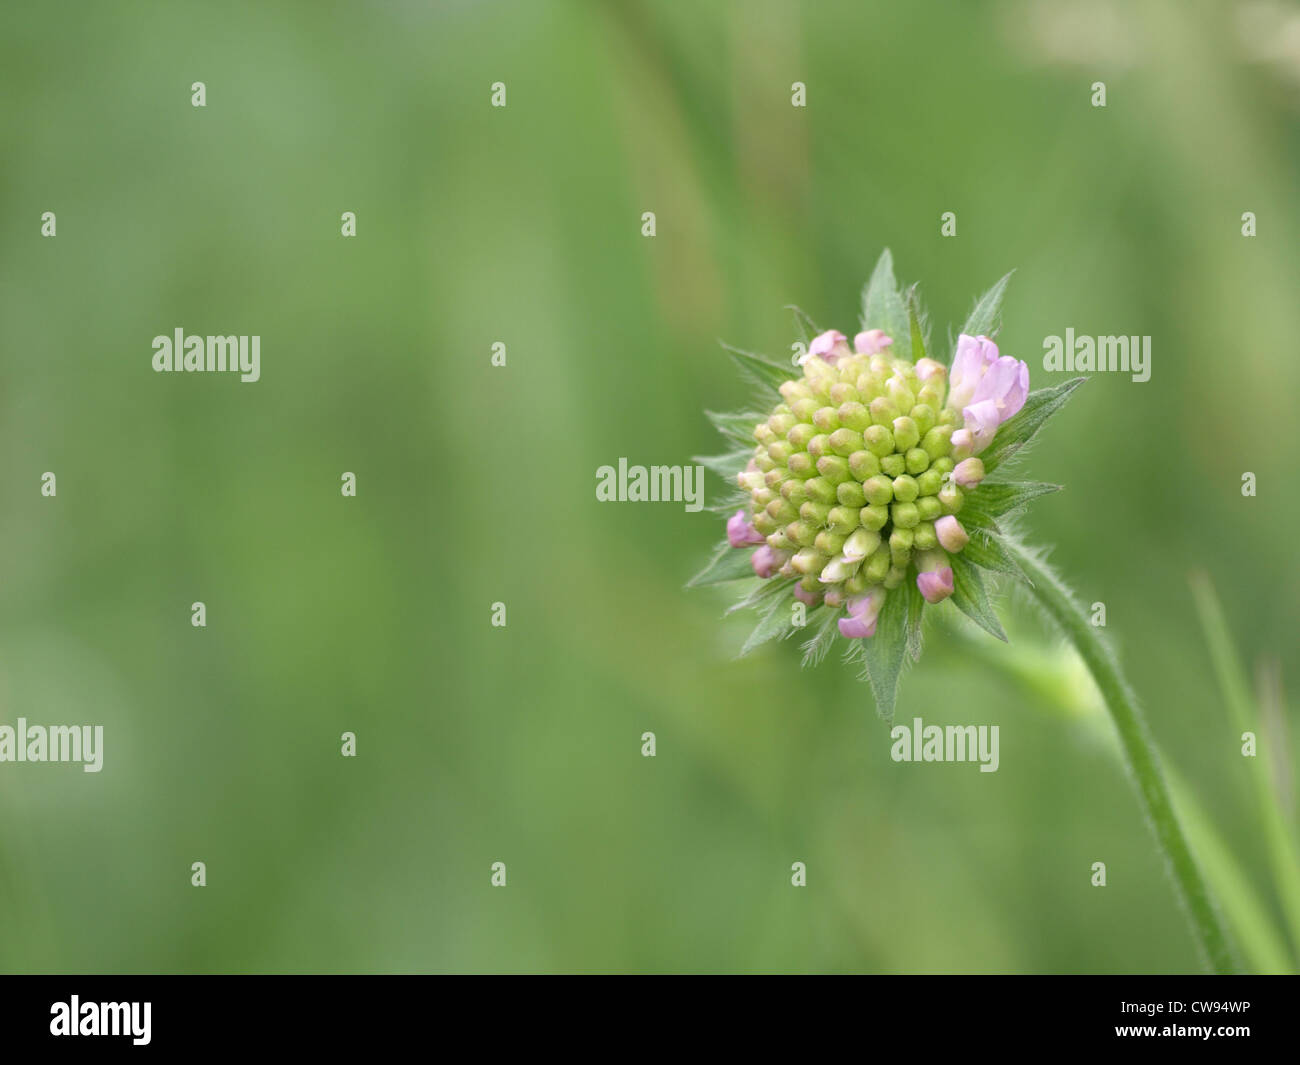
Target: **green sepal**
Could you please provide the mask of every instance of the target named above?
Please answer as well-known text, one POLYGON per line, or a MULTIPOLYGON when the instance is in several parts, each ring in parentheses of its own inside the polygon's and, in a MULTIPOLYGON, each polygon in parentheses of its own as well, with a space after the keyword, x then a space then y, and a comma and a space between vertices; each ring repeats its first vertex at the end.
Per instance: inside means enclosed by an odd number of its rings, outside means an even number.
POLYGON ((711 513, 728 518, 738 509, 746 509, 751 505, 752 497, 749 493, 733 484, 730 491, 721 498, 706 505, 703 509, 711 513))
POLYGON ((763 356, 736 348, 724 342, 719 342, 746 377, 758 386, 764 392, 766 397, 776 401, 780 400, 779 386, 784 382, 800 376, 800 372, 790 367, 785 367, 763 356))
POLYGON ((846 657, 859 659, 863 668, 863 676, 870 683, 879 716, 888 722, 893 720, 898 685, 908 651, 909 599, 900 588, 887 594, 877 619, 875 634, 871 637, 851 641, 855 646, 846 657))
POLYGON ((1011 459, 1032 440, 1048 418, 1060 410, 1073 392, 1086 378, 1076 377, 1051 388, 1037 390, 1029 394, 1023 407, 1019 412, 1000 426, 988 448, 980 455, 987 474, 1011 459))
POLYGON ((807 628, 814 628, 814 618, 816 631, 812 637, 804 642, 802 646, 803 654, 802 665, 806 667, 818 665, 824 658, 838 635, 837 618, 841 615, 841 611, 824 606, 817 607, 809 616, 807 628))
POLYGON ((687 582, 687 587, 696 587, 726 582, 755 576, 751 561, 751 552, 745 549, 731 547, 728 541, 724 540, 715 550, 706 566, 687 582))
POLYGON ((1004 276, 991 288, 979 298, 962 328, 961 333, 974 337, 982 335, 990 337, 994 336, 1000 324, 1000 307, 1008 284, 1015 270, 1004 276))
POLYGON ((736 482, 736 476, 745 469, 755 453, 753 446, 743 449, 712 456, 692 456, 692 462, 703 466, 734 486, 736 482))
POLYGON ((950 563, 954 577, 954 589, 951 599, 958 609, 983 629, 1002 641, 1007 642, 1007 638, 990 604, 980 571, 972 560, 965 558, 963 553, 951 556, 950 563))
POLYGON ((706 415, 718 431, 738 444, 753 447, 756 442, 753 436, 753 430, 759 423, 767 420, 768 415, 744 412, 724 413, 705 411, 706 415))
POLYGON ((793 599, 787 601, 782 597, 777 596, 765 610, 759 622, 746 640, 736 658, 743 658, 762 645, 774 639, 787 637, 794 631, 788 606, 793 599))
POLYGON ((785 309, 790 310, 793 315, 795 327, 804 348, 805 352, 813 339, 823 331, 802 308, 795 305, 787 305, 785 309))
MULTIPOLYGON (((783 578, 773 577, 765 579, 758 579, 755 586, 747 596, 728 607, 724 613, 724 617, 745 609, 753 608, 760 609, 765 607, 769 600, 778 600, 787 592, 791 592, 795 581, 783 578)), ((738 549, 732 549, 739 551, 748 557, 748 552, 738 549)))
POLYGON ((914 363, 927 356, 927 347, 928 321, 920 303, 918 285, 914 284, 905 293, 905 302, 910 326, 911 356, 914 363))
POLYGON ((881 329, 894 341, 890 352, 896 357, 911 360, 911 331, 908 315, 894 277, 891 252, 886 248, 882 253, 862 294, 862 330, 881 329))
MULTIPOLYGON (((1061 490, 1062 486, 1043 482, 992 482, 985 480, 967 498, 967 502, 984 514, 995 519, 1025 507, 1033 499, 1061 490)), ((964 504, 962 514, 966 513, 964 504)))
POLYGON ((986 570, 1007 575, 1032 586, 1032 582, 1025 573, 1013 555, 1008 552, 999 537, 983 529, 976 529, 971 532, 969 541, 960 553, 963 558, 986 570))
POLYGON ((907 600, 907 628, 906 633, 907 651, 914 662, 919 660, 923 647, 923 634, 922 623, 924 615, 925 601, 914 579, 908 579, 898 588, 890 592, 891 596, 904 595, 907 600))

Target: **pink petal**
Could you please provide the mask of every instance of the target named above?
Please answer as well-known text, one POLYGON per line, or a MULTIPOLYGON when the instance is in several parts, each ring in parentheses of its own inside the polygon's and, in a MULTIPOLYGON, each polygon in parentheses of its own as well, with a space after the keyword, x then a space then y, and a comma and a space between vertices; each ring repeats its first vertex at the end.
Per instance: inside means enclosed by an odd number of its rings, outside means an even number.
POLYGON ((892 345, 893 341, 881 329, 873 329, 858 333, 854 339, 854 350, 860 354, 876 354, 886 347, 892 345))
POLYGON ((848 638, 868 638, 874 635, 876 628, 876 620, 874 616, 869 619, 855 617, 839 618, 837 622, 841 636, 848 638))
POLYGON ((935 521, 935 532, 939 542, 945 551, 952 553, 960 552, 969 541, 969 536, 955 516, 945 515, 935 521))
POLYGON ((991 442, 1003 418, 995 401, 990 399, 978 402, 963 409, 964 427, 969 433, 973 452, 977 454, 983 451, 991 442))
POLYGON ((739 510, 728 519, 726 528, 729 544, 734 548, 763 543, 765 539, 745 518, 744 510, 739 510))
POLYGON ((845 335, 835 330, 829 330, 819 335, 809 344, 808 357, 819 356, 828 362, 833 364, 840 358, 850 353, 845 335))
POLYGON ((919 573, 917 579, 917 585, 926 601, 933 604, 940 602, 947 598, 953 593, 954 585, 953 573, 950 567, 945 567, 940 570, 919 573))
POLYGON ((752 567, 757 576, 765 579, 770 578, 782 563, 777 553, 768 545, 764 544, 752 553, 751 560, 752 567))
POLYGON ((810 607, 816 606, 819 602, 820 598, 816 592, 809 591, 805 590, 801 584, 796 584, 794 590, 794 594, 797 599, 810 607))

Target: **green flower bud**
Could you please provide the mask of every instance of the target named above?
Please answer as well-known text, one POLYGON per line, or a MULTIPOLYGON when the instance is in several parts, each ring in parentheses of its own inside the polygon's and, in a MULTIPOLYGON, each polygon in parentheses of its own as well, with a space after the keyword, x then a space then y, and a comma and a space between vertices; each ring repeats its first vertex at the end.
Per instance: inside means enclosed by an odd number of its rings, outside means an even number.
POLYGON ((927 406, 937 413, 943 406, 943 402, 946 391, 945 383, 939 379, 935 377, 930 379, 918 390, 916 398, 918 404, 927 406))
POLYGON ((796 506, 800 506, 808 498, 805 483, 797 477, 790 477, 780 485, 780 492, 781 496, 796 506))
POLYGON ((809 442, 817 434, 817 430, 812 424, 800 423, 793 426, 786 435, 787 441, 795 451, 805 451, 809 442))
POLYGON ((880 460, 881 464, 882 473, 892 479, 902 475, 906 472, 905 459, 903 455, 895 453, 886 456, 880 460))
POLYGON ((837 413, 840 421, 843 426, 859 432, 865 431, 872 423, 872 419, 866 407, 858 402, 846 402, 838 408, 837 413))
POLYGON ((872 400, 869 407, 873 421, 879 426, 891 426, 894 420, 900 416, 901 412, 891 399, 886 396, 880 396, 872 400))
POLYGON ((837 584, 844 581, 857 572, 860 566, 860 561, 851 561, 841 555, 831 560, 823 569, 820 574, 819 579, 823 584, 837 584))
POLYGON ((812 398, 812 391, 804 381, 796 379, 783 381, 778 390, 788 405, 800 398, 812 398))
POLYGON ((837 485, 837 497, 840 504, 851 507, 860 508, 867 503, 862 485, 856 481, 848 480, 837 485))
POLYGON ((894 566, 906 566, 914 541, 914 535, 911 529, 896 527, 891 534, 889 540, 890 557, 894 566))
POLYGON ((851 475, 850 461, 838 455, 825 455, 816 460, 816 469, 821 476, 833 484, 837 485, 849 479, 851 475))
POLYGON ((960 427, 963 420, 962 415, 956 411, 946 407, 939 410, 937 416, 937 421, 940 426, 950 426, 954 428, 960 427))
POLYGON ((882 583, 886 589, 892 589, 900 587, 907 575, 906 563, 902 563, 904 564, 892 566, 885 576, 882 583))
POLYGON ((851 454, 848 460, 849 470, 853 477, 860 481, 864 481, 880 472, 880 465, 879 458, 869 451, 863 450, 851 454))
POLYGON ((849 534, 859 525, 859 509, 842 506, 834 506, 827 514, 827 524, 833 531, 849 534))
POLYGON ((865 448, 879 458, 883 458, 893 453, 895 448, 892 432, 886 425, 873 425, 864 431, 863 436, 865 448))
POLYGON ((896 529, 910 529, 916 526, 921 519, 916 504, 911 502, 897 502, 891 505, 891 518, 896 529))
POLYGON ((924 472, 930 466, 930 456, 922 449, 918 447, 907 450, 905 457, 905 465, 908 473, 915 476, 924 472))
POLYGON ((764 483, 767 488, 775 490, 780 488, 783 483, 791 477, 789 470, 786 468, 774 466, 763 475, 764 479, 764 483))
POLYGON ((892 427, 896 450, 905 452, 916 447, 920 439, 920 433, 916 422, 909 416, 902 416, 893 420, 892 427))
POLYGON ((916 476, 918 488, 921 497, 933 496, 937 494, 943 483, 942 473, 932 466, 916 476))
POLYGON ((912 502, 918 497, 919 493, 917 482, 911 476, 903 475, 895 478, 892 482, 893 498, 900 502, 912 502))
POLYGON ((813 458, 805 451, 800 451, 790 456, 787 464, 787 468, 790 474, 799 479, 806 479, 815 475, 817 471, 813 458))
POLYGON ((838 407, 846 403, 856 403, 860 401, 860 396, 854 385, 848 382, 842 381, 832 385, 830 392, 832 405, 838 407))
POLYGON ((900 412, 911 410, 916 403, 916 398, 913 392, 902 378, 896 375, 890 377, 886 383, 886 394, 900 412))
POLYGON ((870 583, 878 583, 883 580, 890 568, 892 560, 890 546, 882 545, 864 564, 860 572, 870 583))
POLYGON ((778 523, 767 514, 765 510, 755 515, 752 521, 753 525, 758 532, 764 536, 768 536, 778 528, 778 523))
POLYGON ((767 504, 766 511, 776 522, 783 524, 787 524, 797 518, 798 513, 794 506, 783 498, 777 497, 767 504))
POLYGON ((829 560, 824 554, 811 547, 804 547, 795 553, 791 561, 794 570, 801 574, 819 574, 829 560))
POLYGON ((845 591, 848 595, 853 596, 864 594, 873 582, 868 579, 865 573, 865 565, 845 581, 844 586, 845 591))
POLYGON ((817 430, 827 434, 832 433, 841 426, 834 407, 826 406, 818 409, 813 415, 813 424, 817 430))
POLYGON ((760 446, 759 452, 755 456, 754 461, 758 469, 764 473, 772 469, 776 465, 767 453, 766 446, 760 446))
POLYGON ((961 489, 955 483, 949 482, 940 489, 937 497, 945 514, 958 514, 964 501, 964 495, 961 489))
POLYGON ((863 528, 874 531, 882 529, 889 519, 889 510, 887 505, 869 505, 859 510, 859 520, 863 528))
POLYGON ((922 436, 937 424, 937 419, 934 409, 925 403, 919 403, 911 409, 910 416, 917 426, 918 430, 922 436))
POLYGON ((777 498, 777 493, 773 490, 769 488, 765 488, 753 493, 753 500, 756 510, 764 508, 773 500, 777 498))
POLYGON ((814 531, 826 525, 830 506, 826 504, 808 500, 799 507, 799 515, 801 520, 814 526, 814 531))
POLYGON ((953 430, 953 426, 940 424, 928 431, 922 439, 921 446, 933 460, 950 454, 951 450, 950 440, 953 430))
POLYGON ((847 538, 844 534, 835 532, 829 529, 824 529, 815 537, 814 546, 829 557, 837 556, 842 550, 847 538))
POLYGON ((862 486, 865 498, 873 505, 880 505, 887 504, 893 500, 893 485, 889 478, 882 475, 877 475, 868 479, 862 486))
POLYGON ((764 422, 755 426, 752 433, 753 437, 765 448, 777 439, 777 435, 768 424, 764 422))
POLYGON ((869 406, 870 402, 882 394, 882 382, 868 372, 863 372, 856 380, 856 389, 859 394, 859 400, 869 406))
MULTIPOLYGON (((933 522, 929 520, 923 520, 914 528, 914 547, 919 551, 926 551, 935 549, 939 544, 933 522)), ((937 500, 931 500, 937 505, 937 500)))
POLYGON ((808 498, 818 502, 833 504, 837 500, 835 486, 823 477, 814 477, 804 482, 808 498))
POLYGON ((785 529, 785 535, 791 542, 801 547, 811 547, 817 534, 817 528, 809 522, 801 520, 790 523, 785 529))
POLYGON ((953 471, 955 467, 955 461, 950 455, 940 457, 932 460, 930 468, 938 473, 942 476, 953 471))
POLYGON ((830 435, 830 444, 832 451, 836 454, 846 458, 855 452, 863 448, 863 438, 861 433, 846 427, 842 427, 830 435))
POLYGON ((787 433, 795 421, 799 422, 810 423, 816 411, 821 405, 815 397, 800 398, 790 405, 791 413, 791 424, 784 429, 787 433))
POLYGON ((860 559, 866 558, 874 554, 881 544, 881 538, 878 532, 859 527, 848 538, 843 546, 843 552, 846 557, 860 559))
POLYGON ((809 454, 816 460, 831 453, 830 442, 830 438, 828 434, 817 434, 809 443, 807 449, 809 454))
POLYGON ((922 497, 916 501, 916 506, 922 521, 933 522, 942 515, 942 505, 936 495, 922 497))
POLYGON ((769 456, 775 464, 782 466, 786 465, 790 456, 794 450, 787 440, 778 440, 769 445, 768 450, 769 456))
POLYGON ((788 538, 784 529, 779 529, 767 537, 768 544, 773 550, 786 551, 792 551, 797 547, 788 538))

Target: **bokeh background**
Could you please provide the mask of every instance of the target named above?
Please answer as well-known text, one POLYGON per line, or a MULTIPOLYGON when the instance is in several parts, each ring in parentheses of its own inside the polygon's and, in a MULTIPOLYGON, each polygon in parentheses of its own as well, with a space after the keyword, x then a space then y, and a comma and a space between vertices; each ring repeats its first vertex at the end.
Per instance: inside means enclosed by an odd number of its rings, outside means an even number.
MULTIPOLYGON (((682 589, 722 533, 717 517, 673 505, 597 503, 594 470, 607 462, 679 464, 723 449, 701 411, 742 407, 748 396, 717 340, 787 358, 795 336, 788 304, 852 333, 862 281, 886 245, 903 280, 921 282, 941 354, 978 292, 1015 267, 1000 342, 1044 383, 1042 337, 1065 332, 1153 336, 1152 380, 1098 374, 1045 430, 1027 471, 1067 489, 1034 505, 1024 525, 1088 602, 1098 601, 1159 742, 1271 921, 1283 924, 1239 740, 1215 680, 1187 581, 1198 568, 1212 578, 1248 675, 1299 676, 1293 426, 1299 384, 1300 6, 1269 2, 467 2, 9 4, 0 15, 0 541, 0 722, 104 724, 105 769, 0 763, 0 969, 19 972, 602 971, 1164 972, 1196 969, 1195 951, 1085 678, 1034 617, 1009 598, 1010 649, 945 619, 900 690, 899 719, 1000 725, 1002 767, 894 764, 867 687, 835 659, 801 672, 792 642, 734 659, 748 628, 719 591, 682 589), (151 337, 174 330, 262 335, 262 381, 151 372, 151 337), (357 732, 358 758, 339 757, 342 731, 357 732), (358 498, 340 497, 341 472, 357 472, 358 498), (489 886, 492 862, 507 862, 508 888, 489 886), (41 212, 57 212, 57 238, 40 237, 41 212), (507 83, 507 108, 488 106, 492 82, 507 83), (791 862, 807 863, 808 887, 790 887, 791 862), (493 601, 508 604, 507 628, 488 624, 493 601), (1090 886, 1092 862, 1107 862, 1108 887, 1090 886), (940 236, 942 211, 957 212, 957 237, 940 236), (206 82, 207 108, 190 106, 191 82, 206 82), (58 474, 57 498, 40 496, 42 472, 58 474), (190 887, 195 860, 207 862, 208 887, 190 887), (208 627, 190 626, 194 600, 207 603, 208 627), (1241 497, 1242 472, 1258 475, 1258 497, 1241 497), (807 108, 791 107, 792 82, 807 83, 807 108), (358 237, 339 236, 346 210, 357 212, 358 237)), ((1273 698, 1266 742, 1292 828, 1295 717, 1273 698)))

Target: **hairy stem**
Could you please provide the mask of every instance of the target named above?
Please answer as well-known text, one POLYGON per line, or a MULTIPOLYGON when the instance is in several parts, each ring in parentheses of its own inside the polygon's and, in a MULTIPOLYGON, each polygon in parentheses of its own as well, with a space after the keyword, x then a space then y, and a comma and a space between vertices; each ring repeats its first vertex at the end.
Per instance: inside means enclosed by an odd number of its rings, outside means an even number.
POLYGON ((1072 643, 1093 677, 1113 720, 1128 768, 1149 823, 1170 870, 1176 890, 1206 961, 1215 972, 1227 973, 1235 971, 1231 950, 1219 915, 1179 822, 1154 744, 1135 699, 1121 673, 1115 657, 1073 596, 1052 570, 1020 544, 1006 543, 1032 584, 1030 592, 1072 643))

